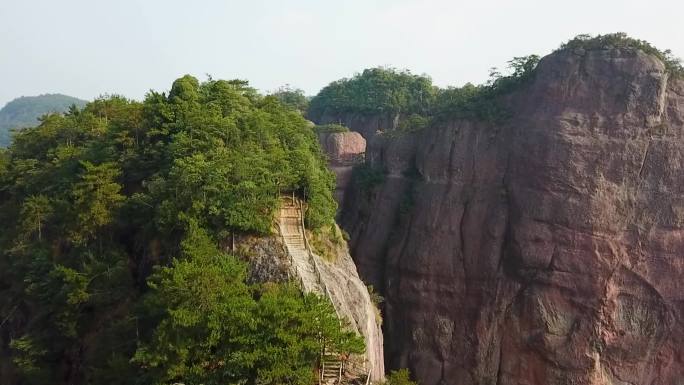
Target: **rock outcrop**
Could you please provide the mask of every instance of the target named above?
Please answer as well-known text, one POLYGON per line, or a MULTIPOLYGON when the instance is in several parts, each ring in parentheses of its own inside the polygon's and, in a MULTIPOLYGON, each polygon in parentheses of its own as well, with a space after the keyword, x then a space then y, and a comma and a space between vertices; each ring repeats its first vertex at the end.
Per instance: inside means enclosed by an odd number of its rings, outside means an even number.
POLYGON ((318 136, 321 147, 327 156, 330 169, 336 174, 336 187, 334 195, 340 207, 344 205, 344 193, 347 189, 351 180, 354 165, 363 163, 366 149, 366 140, 357 132, 349 131, 351 132, 327 133, 320 133, 318 136))
POLYGON ((294 205, 291 200, 284 199, 278 219, 278 235, 270 236, 241 236, 223 246, 227 249, 231 249, 250 264, 250 282, 284 282, 288 280, 299 283, 303 291, 316 293, 331 300, 339 317, 353 330, 364 338, 366 346, 365 359, 358 369, 366 375, 370 373, 370 380, 375 382, 384 380, 384 360, 383 337, 377 309, 371 300, 367 287, 359 277, 355 265, 345 245, 337 251, 333 260, 327 260, 312 252, 304 236, 302 214, 298 199, 294 205))
POLYGON ((542 385, 667 385, 684 383, 684 143, 684 81, 670 77, 661 61, 634 49, 560 51, 542 59, 531 82, 504 101, 514 117, 499 125, 456 119, 405 137, 375 136, 366 155, 370 164, 387 172, 384 182, 370 190, 350 189, 341 222, 351 236, 351 250, 362 277, 381 290, 386 300, 384 311, 386 355, 389 368, 409 367, 423 385, 451 384, 542 385))

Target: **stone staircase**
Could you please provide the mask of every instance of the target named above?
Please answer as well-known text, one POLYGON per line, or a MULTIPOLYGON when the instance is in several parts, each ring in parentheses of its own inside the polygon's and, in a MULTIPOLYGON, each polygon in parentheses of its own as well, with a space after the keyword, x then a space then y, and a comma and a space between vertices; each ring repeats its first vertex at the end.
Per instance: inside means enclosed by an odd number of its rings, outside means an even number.
POLYGON ((319 278, 304 236, 303 216, 302 207, 298 204, 297 199, 288 198, 282 198, 279 221, 280 232, 285 244, 291 259, 291 264, 305 292, 313 292, 325 295, 324 291, 319 278))
MULTIPOLYGON (((313 292, 328 297, 331 302, 335 303, 320 276, 316 262, 305 235, 304 220, 304 212, 301 201, 290 196, 282 196, 278 226, 289 255, 294 275, 298 278, 304 292, 313 292)), ((324 351, 321 355, 319 371, 319 385, 338 385, 351 383, 360 377, 352 370, 347 370, 346 360, 342 360, 338 354, 324 351)))

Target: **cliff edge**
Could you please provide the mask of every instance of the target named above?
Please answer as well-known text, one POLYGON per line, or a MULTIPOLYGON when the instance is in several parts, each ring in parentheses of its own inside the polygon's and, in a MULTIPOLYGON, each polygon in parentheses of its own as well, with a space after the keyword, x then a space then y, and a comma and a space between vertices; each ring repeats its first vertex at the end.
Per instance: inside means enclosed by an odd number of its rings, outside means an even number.
POLYGON ((450 384, 579 384, 677 384, 684 381, 684 258, 684 81, 670 76, 662 61, 637 49, 563 49, 541 60, 530 83, 503 100, 513 117, 498 124, 452 118, 426 130, 401 136, 377 135, 370 141, 366 159, 373 168, 386 172, 383 182, 369 189, 357 185, 348 191, 341 221, 351 237, 350 249, 363 279, 381 290, 386 299, 384 310, 387 361, 390 368, 409 367, 423 385, 450 384))

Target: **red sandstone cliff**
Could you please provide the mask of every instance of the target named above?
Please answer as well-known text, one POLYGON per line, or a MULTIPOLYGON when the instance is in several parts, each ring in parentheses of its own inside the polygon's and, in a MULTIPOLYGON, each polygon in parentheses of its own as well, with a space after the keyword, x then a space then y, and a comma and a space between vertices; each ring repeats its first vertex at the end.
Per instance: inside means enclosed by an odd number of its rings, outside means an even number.
POLYGON ((328 164, 330 168, 336 175, 336 181, 335 198, 341 208, 344 203, 344 194, 350 184, 354 165, 363 163, 366 150, 366 140, 357 132, 346 132, 320 133, 318 137, 321 147, 328 158, 328 164))
POLYGON ((500 127, 469 121, 452 121, 411 136, 390 138, 380 134, 370 141, 368 162, 389 172, 383 183, 370 191, 349 190, 341 222, 351 235, 351 250, 362 276, 385 295, 385 344, 389 367, 409 367, 423 385, 460 384, 537 385, 594 384, 674 385, 684 383, 684 81, 669 78, 661 62, 636 50, 561 51, 542 59, 533 82, 505 101, 515 116, 500 127))

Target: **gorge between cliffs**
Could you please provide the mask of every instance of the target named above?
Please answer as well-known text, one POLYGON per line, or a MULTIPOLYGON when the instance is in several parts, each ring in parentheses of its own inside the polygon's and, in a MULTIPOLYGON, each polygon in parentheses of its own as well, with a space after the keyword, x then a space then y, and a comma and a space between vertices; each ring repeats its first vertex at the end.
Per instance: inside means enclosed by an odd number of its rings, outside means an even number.
POLYGON ((350 236, 350 250, 361 277, 383 295, 385 356, 388 368, 408 367, 422 385, 657 385, 684 384, 684 257, 684 81, 670 74, 661 60, 638 49, 577 49, 561 50, 541 59, 530 82, 500 99, 511 116, 499 123, 466 118, 443 119, 427 128, 394 135, 400 115, 345 113, 322 114, 316 123, 340 122, 363 135, 368 142, 365 167, 383 175, 373 183, 360 183, 359 178, 344 182, 344 203, 338 219, 350 236))

